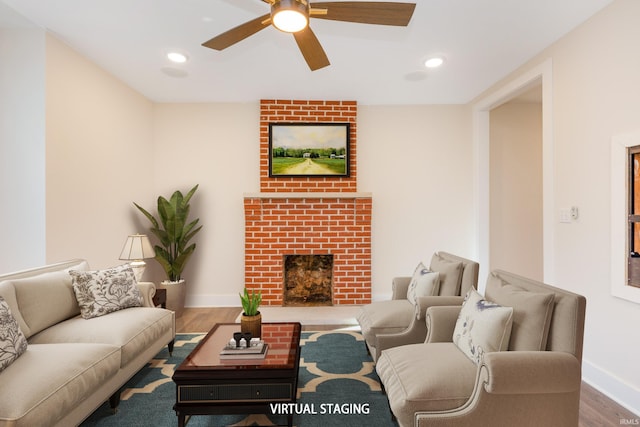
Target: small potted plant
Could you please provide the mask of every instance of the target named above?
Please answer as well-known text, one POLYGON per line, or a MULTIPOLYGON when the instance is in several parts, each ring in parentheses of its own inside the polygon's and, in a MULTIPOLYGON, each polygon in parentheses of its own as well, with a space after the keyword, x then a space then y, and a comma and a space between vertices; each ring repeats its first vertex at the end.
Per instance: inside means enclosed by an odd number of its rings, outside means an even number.
POLYGON ((261 292, 251 291, 250 294, 246 287, 243 293, 239 294, 243 308, 243 312, 241 318, 241 333, 251 333, 252 337, 261 337, 261 323, 262 317, 259 308, 262 298, 261 292))

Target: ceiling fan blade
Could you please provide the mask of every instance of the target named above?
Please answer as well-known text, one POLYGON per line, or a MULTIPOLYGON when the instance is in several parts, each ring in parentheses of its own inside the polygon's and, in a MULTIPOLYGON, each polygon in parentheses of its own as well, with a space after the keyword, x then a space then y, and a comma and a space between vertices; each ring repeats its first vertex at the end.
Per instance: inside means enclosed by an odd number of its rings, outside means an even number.
POLYGON ((313 2, 311 6, 318 9, 327 9, 326 13, 312 14, 313 18, 341 21, 371 24, 399 26, 407 26, 413 14, 416 4, 412 3, 382 2, 358 2, 348 1, 346 2, 313 2))
POLYGON ((230 46, 239 42, 265 28, 271 25, 270 14, 266 14, 253 20, 246 22, 219 35, 202 44, 202 46, 217 50, 222 50, 230 46))
POLYGON ((297 44, 307 63, 311 70, 314 71, 327 66, 330 65, 328 58, 318 39, 310 28, 311 27, 306 27, 305 29, 293 34, 297 44))

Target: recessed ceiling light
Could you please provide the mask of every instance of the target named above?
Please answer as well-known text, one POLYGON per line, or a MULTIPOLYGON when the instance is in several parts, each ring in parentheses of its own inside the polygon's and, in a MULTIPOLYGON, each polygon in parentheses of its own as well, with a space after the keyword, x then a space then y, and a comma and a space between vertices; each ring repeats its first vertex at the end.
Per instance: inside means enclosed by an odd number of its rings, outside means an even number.
POLYGON ((436 56, 428 59, 424 62, 425 67, 430 68, 436 68, 441 66, 444 62, 444 58, 440 56, 436 56))
POLYGON ((178 52, 170 52, 167 54, 167 58, 171 61, 175 63, 185 63, 188 59, 188 58, 185 54, 178 52))

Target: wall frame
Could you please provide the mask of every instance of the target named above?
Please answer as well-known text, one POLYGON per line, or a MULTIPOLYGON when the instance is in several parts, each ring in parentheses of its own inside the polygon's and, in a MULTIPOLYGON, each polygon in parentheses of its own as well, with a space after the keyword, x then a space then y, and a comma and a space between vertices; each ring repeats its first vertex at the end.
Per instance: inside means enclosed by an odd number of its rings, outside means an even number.
POLYGON ((350 177, 350 172, 350 123, 315 123, 297 122, 293 123, 278 122, 269 124, 269 177, 350 177))

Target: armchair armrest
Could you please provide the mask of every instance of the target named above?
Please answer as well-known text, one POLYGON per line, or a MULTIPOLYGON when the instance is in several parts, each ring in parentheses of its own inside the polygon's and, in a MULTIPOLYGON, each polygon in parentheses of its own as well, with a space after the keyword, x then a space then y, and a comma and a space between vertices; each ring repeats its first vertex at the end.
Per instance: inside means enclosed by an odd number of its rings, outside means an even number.
POLYGON ((462 306, 434 306, 427 309, 426 316, 427 336, 425 342, 429 343, 440 342, 452 342, 453 333, 455 328, 456 322, 462 306))
POLYGON ((143 306, 148 307, 154 307, 152 299, 156 292, 156 288, 155 283, 151 282, 138 282, 137 285, 140 293, 143 299, 143 306))
POLYGON ((417 319, 421 320, 426 318, 426 312, 429 307, 436 306, 461 306, 464 300, 464 296, 427 296, 425 297, 418 297, 417 302, 416 315, 417 319))
POLYGON ((581 371, 580 362, 570 353, 554 351, 504 351, 485 354, 481 369, 487 369, 488 379, 484 387, 487 392, 493 394, 535 394, 568 393, 578 391, 581 386, 581 371))
POLYGON ((542 425, 567 426, 577 426, 579 417, 581 374, 580 362, 570 353, 554 351, 504 351, 485 354, 483 363, 479 367, 474 390, 469 400, 459 408, 443 411, 420 411, 415 413, 414 420, 416 427, 475 427, 490 419, 493 427, 511 427, 515 425, 527 427, 537 427, 542 425))
MULTIPOLYGON (((382 351, 386 349, 403 345, 424 343, 428 335, 428 326, 425 320, 426 312, 429 307, 444 306, 454 306, 455 309, 460 310, 458 304, 462 303, 463 297, 450 297, 431 296, 427 297, 421 297, 417 298, 418 303, 415 307, 415 315, 407 329, 399 333, 389 334, 380 334, 376 336, 376 355, 373 356, 376 361, 382 351), (421 309, 423 312, 422 316, 418 315, 421 309)), ((449 343, 452 340, 453 326, 450 335, 448 338, 449 343)), ((455 318, 453 323, 455 327, 455 318)))
POLYGON ((392 279, 392 299, 394 300, 403 299, 407 299, 407 294, 408 288, 412 277, 396 277, 392 279))

